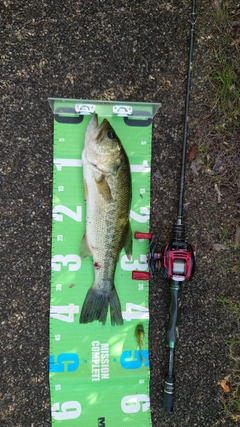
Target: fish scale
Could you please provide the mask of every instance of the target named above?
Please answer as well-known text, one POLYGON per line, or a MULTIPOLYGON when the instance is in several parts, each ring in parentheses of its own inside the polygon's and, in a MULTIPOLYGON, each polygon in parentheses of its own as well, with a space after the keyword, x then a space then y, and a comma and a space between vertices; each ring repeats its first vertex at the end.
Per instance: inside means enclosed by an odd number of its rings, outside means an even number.
POLYGON ((97 115, 93 115, 86 131, 85 145, 82 157, 86 196, 87 211, 86 218, 86 233, 81 244, 80 253, 82 257, 92 255, 95 274, 95 279, 85 298, 80 317, 80 323, 87 323, 97 320, 105 324, 109 305, 110 305, 111 323, 121 325, 123 321, 120 302, 114 284, 114 276, 120 251, 125 246, 127 256, 131 256, 132 239, 129 221, 129 214, 131 198, 131 182, 129 161, 120 141, 109 123, 105 118, 99 127, 97 115))

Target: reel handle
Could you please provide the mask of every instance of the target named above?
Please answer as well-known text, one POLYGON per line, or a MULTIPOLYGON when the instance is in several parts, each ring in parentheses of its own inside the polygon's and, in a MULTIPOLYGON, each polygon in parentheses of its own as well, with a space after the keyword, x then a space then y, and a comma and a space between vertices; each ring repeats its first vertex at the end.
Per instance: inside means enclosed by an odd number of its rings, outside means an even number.
POLYGON ((146 239, 151 240, 152 238, 152 233, 136 232, 134 234, 135 239, 146 239))
POLYGON ((153 241, 153 237, 152 233, 139 232, 135 232, 134 235, 135 239, 142 240, 149 240, 149 251, 147 255, 148 269, 149 267, 150 272, 133 271, 132 274, 132 279, 135 280, 148 280, 153 277, 153 273, 160 270, 161 261, 160 263, 161 253, 156 252, 156 247, 153 241))
POLYGON ((134 270, 132 272, 132 279, 135 280, 150 280, 150 273, 148 272, 146 272, 134 270))

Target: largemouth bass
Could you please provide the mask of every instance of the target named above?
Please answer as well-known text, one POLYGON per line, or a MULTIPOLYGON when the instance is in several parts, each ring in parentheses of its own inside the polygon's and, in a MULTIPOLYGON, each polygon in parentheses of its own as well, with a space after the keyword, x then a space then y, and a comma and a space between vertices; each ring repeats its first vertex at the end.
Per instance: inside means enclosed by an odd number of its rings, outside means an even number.
POLYGON ((97 320, 105 325, 109 306, 110 305, 111 325, 122 325, 123 321, 120 302, 114 284, 114 277, 119 254, 123 247, 129 259, 131 259, 132 249, 132 234, 129 219, 129 214, 131 198, 131 178, 129 161, 121 143, 110 123, 105 119, 98 126, 98 116, 94 114, 86 130, 84 149, 82 155, 86 205, 86 231, 80 246, 80 254, 82 258, 92 255, 95 274, 94 282, 88 291, 83 304, 80 317, 80 323, 87 323, 97 320))

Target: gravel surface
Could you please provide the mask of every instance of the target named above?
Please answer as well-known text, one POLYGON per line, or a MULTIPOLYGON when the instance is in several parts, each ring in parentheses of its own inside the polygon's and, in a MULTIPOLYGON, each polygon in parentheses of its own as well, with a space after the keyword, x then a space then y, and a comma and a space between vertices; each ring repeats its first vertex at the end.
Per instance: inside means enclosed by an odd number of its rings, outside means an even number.
MULTIPOLYGON (((1 427, 50 427, 50 410, 48 376, 48 332, 51 232, 52 138, 52 114, 47 101, 47 97, 148 101, 162 102, 162 108, 154 119, 153 140, 152 197, 151 226, 160 248, 170 239, 173 225, 176 219, 189 41, 191 1, 122 0, 68 1, 62 2, 29 0, 28 2, 5 0, 0 3, 0 38, 2 61, 0 85, 1 95, 1 127, 0 132, 1 156, 0 169, 1 191, 1 346, 1 427)), ((195 246, 197 253, 197 270, 193 280, 183 286, 180 337, 176 352, 176 400, 174 414, 166 416, 162 408, 162 387, 168 361, 166 330, 168 321, 169 291, 166 281, 157 277, 151 282, 150 297, 151 326, 150 332, 152 427, 193 427, 236 426, 234 422, 225 416, 221 402, 222 392, 219 382, 229 373, 233 365, 229 357, 227 343, 238 330, 234 313, 225 311, 217 298, 236 298, 239 293, 239 271, 230 268, 228 258, 234 264, 235 248, 217 252, 211 244, 221 242, 222 230, 239 220, 239 207, 226 186, 221 189, 221 203, 218 203, 217 193, 210 178, 202 171, 195 175, 188 164, 186 173, 185 216, 187 240, 195 246)), ((211 20, 217 2, 203 0, 198 2, 198 11, 188 144, 198 143, 206 131, 209 111, 208 102, 209 84, 206 79, 210 66, 208 60, 213 43, 211 20)))

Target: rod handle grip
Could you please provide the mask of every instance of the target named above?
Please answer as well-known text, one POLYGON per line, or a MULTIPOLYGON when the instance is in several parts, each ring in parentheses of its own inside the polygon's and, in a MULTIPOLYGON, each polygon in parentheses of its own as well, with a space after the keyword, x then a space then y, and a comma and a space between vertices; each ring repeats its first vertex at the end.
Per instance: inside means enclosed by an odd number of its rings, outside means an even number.
POLYGON ((168 374, 165 378, 164 387, 164 409, 166 413, 172 413, 173 411, 174 402, 175 392, 175 377, 174 375, 170 376, 168 374))
POLYGON ((170 283, 170 292, 171 296, 170 307, 170 315, 168 331, 168 341, 172 341, 172 342, 176 343, 178 336, 178 326, 180 318, 180 306, 181 308, 180 299, 180 295, 181 291, 180 287, 179 282, 172 280, 170 283))

